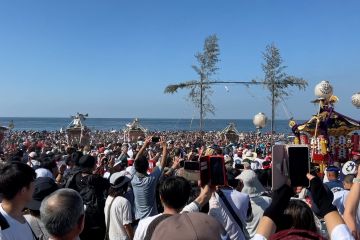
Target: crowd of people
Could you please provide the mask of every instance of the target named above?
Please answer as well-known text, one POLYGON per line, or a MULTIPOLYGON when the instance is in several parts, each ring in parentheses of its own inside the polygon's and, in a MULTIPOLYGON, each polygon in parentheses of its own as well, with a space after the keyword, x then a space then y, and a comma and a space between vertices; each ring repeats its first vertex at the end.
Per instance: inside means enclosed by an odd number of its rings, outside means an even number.
POLYGON ((0 240, 25 239, 124 239, 128 240, 157 239, 298 239, 360 239, 360 166, 360 154, 355 151, 344 165, 328 166, 323 176, 315 167, 307 176, 309 186, 293 186, 287 183, 276 189, 272 188, 272 164, 271 143, 279 142, 286 143, 286 135, 280 134, 259 136, 255 133, 247 133, 235 143, 224 139, 215 132, 153 132, 133 143, 127 142, 123 134, 99 131, 92 132, 89 145, 69 144, 65 134, 60 132, 40 132, 24 131, 9 133, 0 150, 0 240), (187 168, 189 162, 198 163, 201 169, 200 158, 217 156, 225 178, 222 184, 213 184, 211 179, 201 179, 199 171, 187 168))

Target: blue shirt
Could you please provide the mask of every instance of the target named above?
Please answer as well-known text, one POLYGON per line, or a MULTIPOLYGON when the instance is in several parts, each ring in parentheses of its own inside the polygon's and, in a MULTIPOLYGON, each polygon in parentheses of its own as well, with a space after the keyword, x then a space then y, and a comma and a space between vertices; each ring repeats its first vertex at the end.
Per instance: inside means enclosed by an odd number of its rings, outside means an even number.
POLYGON ((132 188, 133 186, 135 209, 135 219, 141 219, 158 214, 157 208, 156 197, 156 187, 159 179, 162 173, 162 169, 160 167, 156 167, 151 174, 147 176, 143 176, 139 173, 135 173, 131 182, 132 188))
POLYGON ((334 193, 335 192, 340 191, 344 189, 343 187, 343 183, 339 180, 331 180, 328 182, 323 183, 334 193))

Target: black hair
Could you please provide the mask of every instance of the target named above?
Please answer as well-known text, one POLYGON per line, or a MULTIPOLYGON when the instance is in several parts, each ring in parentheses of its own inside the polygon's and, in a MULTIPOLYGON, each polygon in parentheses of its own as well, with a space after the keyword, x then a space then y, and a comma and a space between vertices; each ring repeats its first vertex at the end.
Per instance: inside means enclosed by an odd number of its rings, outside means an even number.
POLYGON ((182 177, 177 176, 173 176, 165 179, 163 183, 161 185, 159 191, 159 193, 164 204, 167 206, 177 210, 181 210, 186 204, 189 198, 191 190, 191 186, 189 182, 189 181, 182 177))
POLYGON ((271 169, 255 169, 254 172, 256 173, 257 177, 261 184, 265 187, 271 187, 272 185, 272 175, 271 169))
POLYGON ((91 173, 96 165, 96 158, 90 155, 86 155, 88 154, 84 155, 79 159, 79 165, 83 173, 91 173))
POLYGON ((237 169, 229 168, 228 168, 226 173, 227 177, 228 185, 234 188, 236 188, 238 185, 240 180, 236 179, 236 175, 237 176, 239 175, 239 171, 237 169))
POLYGON ((353 182, 354 177, 355 179, 355 175, 353 174, 348 174, 347 176, 346 174, 343 180, 343 182, 352 184, 353 182))
POLYGON ((146 156, 142 155, 144 156, 140 156, 137 160, 134 161, 134 166, 136 171, 143 174, 146 174, 147 170, 149 166, 148 160, 147 160, 146 156))
POLYGON ((30 183, 34 181, 36 177, 35 170, 26 164, 19 162, 10 162, 0 166, 0 192, 3 198, 8 200, 12 200, 20 190, 24 187, 29 187, 30 183))
POLYGON ((182 153, 181 152, 180 148, 175 148, 173 152, 174 156, 178 156, 182 153))
POLYGON ((76 153, 76 149, 72 147, 70 147, 66 149, 67 156, 68 155, 70 155, 74 153, 75 151, 76 153))
POLYGON ((304 201, 300 200, 290 200, 290 201, 287 207, 284 212, 285 217, 284 218, 284 227, 285 229, 290 228, 308 230, 313 232, 317 232, 313 211, 311 209, 304 201))
POLYGON ((79 166, 79 161, 80 159, 83 155, 84 154, 80 151, 76 151, 72 153, 71 156, 71 161, 74 162, 75 165, 78 166, 79 166))
POLYGON ((16 155, 10 155, 7 160, 7 161, 12 162, 21 162, 21 160, 22 160, 20 156, 16 155))
POLYGON ((53 171, 54 168, 57 168, 57 164, 56 164, 55 160, 54 160, 49 157, 45 157, 41 159, 40 160, 40 168, 44 168, 49 170, 52 171, 53 171))

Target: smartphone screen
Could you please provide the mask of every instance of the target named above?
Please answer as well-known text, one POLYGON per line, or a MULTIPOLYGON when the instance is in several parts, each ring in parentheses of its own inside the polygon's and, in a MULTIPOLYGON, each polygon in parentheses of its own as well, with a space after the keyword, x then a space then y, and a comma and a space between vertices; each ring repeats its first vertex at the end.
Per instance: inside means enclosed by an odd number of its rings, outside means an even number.
POLYGON ((199 162, 191 161, 185 161, 184 164, 184 169, 189 170, 198 170, 199 172, 200 168, 200 164, 199 162))
POLYGON ((285 145, 274 145, 272 148, 272 190, 274 190, 279 189, 282 185, 286 184, 287 180, 288 171, 287 166, 288 168, 287 159, 285 145))
POLYGON ((310 170, 309 151, 308 147, 304 146, 289 146, 288 149, 288 156, 289 172, 289 176, 291 181, 291 185, 296 187, 297 186, 303 186, 308 187, 309 185, 309 181, 306 176, 306 175, 310 170))
POLYGON ((209 169, 208 162, 208 158, 207 156, 205 157, 201 157, 200 160, 200 176, 201 186, 203 187, 208 183, 209 179, 209 169))
POLYGON ((218 185, 225 185, 225 174, 224 167, 223 158, 219 157, 210 157, 210 171, 211 181, 211 185, 215 186, 218 185))
POLYGON ((159 142, 160 138, 161 137, 152 137, 152 142, 155 143, 159 142))

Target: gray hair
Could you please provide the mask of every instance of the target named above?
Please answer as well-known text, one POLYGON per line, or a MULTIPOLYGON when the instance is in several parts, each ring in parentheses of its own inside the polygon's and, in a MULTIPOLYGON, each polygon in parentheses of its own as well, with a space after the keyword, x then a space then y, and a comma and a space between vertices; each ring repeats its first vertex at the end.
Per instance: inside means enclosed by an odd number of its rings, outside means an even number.
POLYGON ((84 215, 84 208, 83 201, 79 193, 71 189, 66 188, 57 190, 42 201, 40 209, 40 215, 41 219, 50 235, 55 236, 64 236, 77 226, 79 222, 81 216, 84 215))

